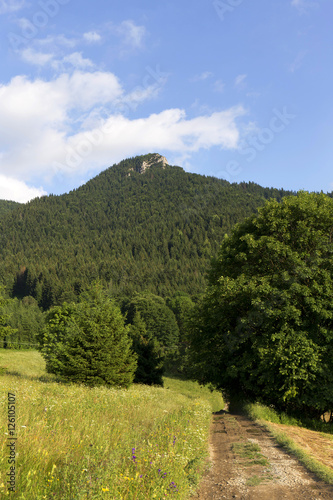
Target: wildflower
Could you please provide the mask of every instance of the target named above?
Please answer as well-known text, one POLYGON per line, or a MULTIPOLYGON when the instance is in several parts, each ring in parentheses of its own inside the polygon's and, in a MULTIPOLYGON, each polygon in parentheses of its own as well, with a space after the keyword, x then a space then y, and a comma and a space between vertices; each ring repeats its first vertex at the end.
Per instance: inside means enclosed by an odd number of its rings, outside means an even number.
POLYGON ((173 482, 172 481, 169 485, 169 488, 174 488, 173 490, 174 492, 178 492, 178 490, 176 484, 173 482))
POLYGON ((108 492, 110 490, 107 488, 102 488, 103 493, 104 492, 108 492))

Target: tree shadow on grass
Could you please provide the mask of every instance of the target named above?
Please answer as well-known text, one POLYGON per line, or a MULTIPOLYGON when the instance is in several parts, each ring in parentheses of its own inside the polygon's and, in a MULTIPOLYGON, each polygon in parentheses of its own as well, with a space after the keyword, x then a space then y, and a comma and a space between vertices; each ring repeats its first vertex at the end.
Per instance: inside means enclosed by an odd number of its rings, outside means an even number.
POLYGON ((66 385, 69 385, 69 382, 56 376, 52 374, 39 375, 31 375, 23 374, 17 371, 13 371, 7 369, 1 373, 0 371, 0 375, 2 375, 13 376, 19 378, 27 380, 36 381, 44 383, 54 383, 66 385))

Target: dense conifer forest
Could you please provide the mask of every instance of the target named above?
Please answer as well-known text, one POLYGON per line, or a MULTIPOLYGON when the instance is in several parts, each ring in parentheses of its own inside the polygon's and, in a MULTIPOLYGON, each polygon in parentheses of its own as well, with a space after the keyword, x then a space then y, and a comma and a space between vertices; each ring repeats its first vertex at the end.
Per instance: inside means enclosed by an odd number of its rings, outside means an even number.
POLYGON ((79 188, 61 196, 52 195, 39 198, 22 205, 2 201, 0 205, 0 280, 13 298, 33 297, 44 311, 65 301, 76 301, 81 292, 96 280, 100 280, 114 296, 128 297, 139 291, 147 291, 163 297, 170 296, 178 290, 189 293, 193 297, 203 292, 206 283, 205 276, 211 257, 216 255, 224 236, 234 225, 253 213, 269 198, 280 200, 283 196, 293 194, 282 189, 264 188, 254 183, 230 183, 224 180, 185 172, 182 168, 161 163, 161 156, 151 154, 125 160, 109 168, 79 188), (148 167, 142 168, 145 161, 148 167))
POLYGON ((0 217, 4 216, 6 214, 11 211, 20 206, 20 204, 16 202, 12 201, 2 200, 0 200, 0 217))

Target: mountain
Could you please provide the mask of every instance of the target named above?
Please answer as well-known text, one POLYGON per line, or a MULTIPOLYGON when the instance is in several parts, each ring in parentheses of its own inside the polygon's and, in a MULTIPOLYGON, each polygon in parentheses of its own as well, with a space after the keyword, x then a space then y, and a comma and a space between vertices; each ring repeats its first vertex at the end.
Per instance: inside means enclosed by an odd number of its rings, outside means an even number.
POLYGON ((109 168, 79 188, 61 196, 52 195, 35 199, 0 218, 0 278, 15 297, 21 298, 27 295, 35 297, 40 305, 45 309, 64 300, 76 300, 78 294, 94 280, 99 279, 116 295, 132 295, 134 291, 147 290, 165 297, 180 289, 193 295, 201 293, 205 286, 205 274, 210 260, 217 252, 222 239, 235 223, 254 213, 269 197, 279 199, 292 192, 262 187, 253 183, 231 184, 224 180, 185 172, 181 167, 169 165, 165 158, 157 154, 150 154, 125 160, 109 168))
POLYGON ((0 201, 0 217, 1 217, 11 211, 20 206, 22 204, 13 201, 1 200, 0 201))

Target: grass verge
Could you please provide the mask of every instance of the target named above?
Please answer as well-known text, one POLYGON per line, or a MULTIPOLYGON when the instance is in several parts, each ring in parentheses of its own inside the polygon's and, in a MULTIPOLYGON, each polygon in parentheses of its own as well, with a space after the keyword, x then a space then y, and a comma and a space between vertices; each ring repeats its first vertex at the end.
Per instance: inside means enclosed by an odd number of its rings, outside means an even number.
MULTIPOLYGON (((333 484, 333 470, 329 467, 328 467, 312 456, 306 450, 300 446, 290 437, 288 435, 269 423, 280 424, 292 426, 300 426, 297 420, 285 414, 279 414, 273 409, 257 403, 255 404, 248 404, 244 405, 244 410, 248 417, 262 425, 270 432, 274 439, 290 453, 292 453, 307 469, 315 474, 319 478, 329 484, 333 484)), ((328 434, 324 434, 327 439, 327 436, 332 437, 328 434)), ((323 434, 318 432, 319 435, 323 434)))

